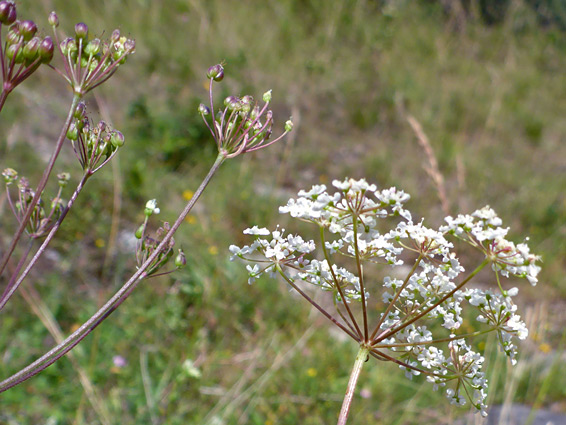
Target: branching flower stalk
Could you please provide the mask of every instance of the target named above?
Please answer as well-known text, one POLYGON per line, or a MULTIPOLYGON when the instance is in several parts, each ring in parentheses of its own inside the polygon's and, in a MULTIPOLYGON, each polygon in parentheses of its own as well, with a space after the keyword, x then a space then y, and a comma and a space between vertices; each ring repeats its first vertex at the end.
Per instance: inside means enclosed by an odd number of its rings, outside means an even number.
MULTIPOLYGON (((75 113, 76 125, 72 126, 67 135, 71 141, 77 157, 83 169, 83 175, 69 201, 63 209, 60 191, 64 188, 71 177, 67 172, 58 174, 59 184, 59 191, 52 203, 52 210, 48 217, 40 213, 43 208, 35 208, 28 226, 28 235, 31 240, 45 238, 41 245, 22 273, 20 271, 27 257, 29 250, 22 257, 0 299, 0 311, 30 272, 46 249, 86 184, 87 180, 99 170, 114 157, 120 147, 124 146, 124 136, 120 131, 110 129, 102 120, 97 126, 90 126, 86 116, 84 104, 80 102, 75 113), (56 220, 52 219, 55 211, 56 220)), ((22 197, 22 192, 29 197, 31 189, 19 189, 20 198, 19 208, 14 207, 9 192, 7 197, 15 215, 26 210, 22 197)), ((8 187, 17 180, 17 173, 11 169, 6 169, 3 174, 8 187)))
MULTIPOLYGON (((44 190, 63 145, 71 124, 77 113, 77 107, 81 99, 86 93, 108 80, 135 50, 135 42, 120 35, 119 30, 115 30, 109 40, 103 42, 98 39, 88 40, 88 26, 82 22, 75 25, 75 37, 69 37, 60 42, 56 29, 60 23, 57 16, 53 11, 49 17, 49 23, 53 28, 58 47, 64 66, 64 71, 59 70, 51 65, 70 85, 73 91, 73 97, 67 117, 55 145, 52 155, 23 217, 13 237, 0 262, 0 277, 4 271, 7 264, 11 257, 44 190)), ((0 2, 0 23, 14 23, 10 30, 17 36, 8 37, 7 46, 11 41, 19 50, 29 38, 28 46, 37 30, 36 25, 30 21, 19 22, 15 20, 15 6, 13 2, 5 0, 0 2)), ((0 56, 4 81, 3 94, 9 81, 9 90, 0 100, 4 101, 8 93, 15 87, 11 70, 17 62, 17 50, 11 61, 9 66, 5 65, 4 57, 11 49, 7 48, 0 56)), ((53 42, 50 49, 43 44, 49 44, 44 40, 37 49, 36 56, 46 63, 50 61, 53 54, 53 42)), ((31 74, 26 71, 21 72, 27 77, 31 74)), ((25 47, 21 54, 25 56, 25 47)), ((18 84, 24 79, 17 79, 18 84)), ((24 64, 26 60, 32 60, 23 58, 24 64)), ((39 60, 33 56, 35 61, 39 60)))
MULTIPOLYGON (((253 119, 249 117, 249 112, 241 111, 226 118, 226 109, 218 112, 217 119, 213 119, 212 127, 223 130, 218 132, 210 131, 218 146, 218 156, 204 179, 173 224, 164 226, 155 238, 150 238, 146 233, 148 219, 159 212, 156 201, 152 200, 147 203, 144 210, 144 222, 135 234, 139 241, 136 256, 138 263, 137 271, 122 286, 95 314, 74 332, 51 350, 29 365, 0 383, 0 392, 5 391, 37 374, 56 361, 78 344, 124 302, 142 280, 163 274, 158 271, 166 265, 173 256, 174 234, 190 212, 221 165, 225 160, 273 144, 269 141, 272 131, 267 132, 262 124, 262 131, 234 130, 234 126, 250 120, 258 124, 264 114, 271 131, 272 115, 265 107, 253 119), (249 136, 241 137, 244 133, 249 136)), ((220 81, 225 73, 221 65, 217 65, 209 69, 208 76, 211 86, 216 81, 220 81)), ((174 261, 175 267, 180 268, 187 264, 183 253, 179 252, 174 261)), ((75 147, 79 161, 90 156, 84 154, 83 148, 75 147)), ((292 129, 291 121, 286 122, 284 135, 292 129)), ((206 119, 206 108, 201 105, 198 112, 206 119)), ((211 108, 208 112, 213 111, 212 95, 210 96, 211 108)), ((92 152, 98 152, 96 148, 92 152)))
POLYGON ((464 405, 468 399, 477 412, 486 415, 487 380, 482 369, 484 358, 472 348, 470 339, 492 332, 496 333, 502 350, 509 357, 512 364, 516 363, 517 348, 514 338, 526 339, 528 331, 512 299, 518 292, 517 288, 503 289, 500 276, 526 278, 533 286, 538 282, 539 258, 531 253, 526 243, 515 244, 505 238, 509 230, 491 208, 486 207, 471 214, 445 218, 446 223, 437 230, 425 226, 422 221, 414 222, 411 213, 403 206, 410 196, 394 188, 380 190, 363 180, 333 181, 338 192, 328 193, 324 185, 315 185, 308 191, 301 190, 296 199, 290 199, 279 211, 318 226, 320 231, 320 243, 304 240, 300 235, 286 234, 284 229, 269 230, 255 226, 243 232, 256 237, 253 243, 242 248, 231 245, 232 259, 245 260, 250 284, 264 273, 281 275, 290 286, 360 346, 338 420, 339 425, 346 424, 359 374, 368 356, 397 364, 409 379, 423 374, 436 390, 442 388, 452 404, 464 405), (466 276, 448 237, 454 237, 464 241, 482 253, 483 259, 475 269, 466 276), (332 294, 337 317, 315 302, 304 289, 305 284, 317 287, 332 294), (477 320, 483 329, 466 333, 460 332, 464 307, 478 310, 477 320), (488 290, 469 287, 471 281, 488 266, 493 270, 495 281, 488 290), (374 326, 370 326, 369 307, 383 307, 374 326), (341 263, 354 264, 354 273, 343 267, 341 263), (408 272, 401 270, 404 278, 400 279, 400 266, 410 265, 408 272), (354 302, 361 303, 360 308, 355 308, 354 302), (321 259, 317 259, 316 252, 321 252, 321 259))

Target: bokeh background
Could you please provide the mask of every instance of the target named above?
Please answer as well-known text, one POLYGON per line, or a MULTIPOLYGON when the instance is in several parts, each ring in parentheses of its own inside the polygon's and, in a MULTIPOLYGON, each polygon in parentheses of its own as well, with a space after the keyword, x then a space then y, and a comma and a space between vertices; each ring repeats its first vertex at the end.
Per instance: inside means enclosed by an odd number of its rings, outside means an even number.
MULTIPOLYGON (((188 265, 182 272, 142 283, 125 304, 75 350, 73 360, 63 359, 36 377, 0 396, 0 424, 314 424, 335 423, 357 346, 343 338, 280 281, 261 280, 249 287, 244 268, 229 261, 228 245, 244 243, 241 230, 252 225, 296 227, 276 211, 296 190, 346 177, 365 178, 381 187, 397 186, 411 194, 410 209, 432 226, 440 224, 445 214, 468 213, 489 203, 511 228, 511 238, 520 243, 528 234, 531 247, 544 261, 539 286, 533 289, 521 280, 520 310, 532 331, 516 367, 510 367, 491 340, 477 341, 488 362, 492 406, 526 406, 525 416, 541 407, 558 414, 566 412, 566 376, 564 372, 564 343, 566 247, 566 4, 551 0, 309 0, 123 0, 17 0, 20 18, 34 19, 47 35, 49 11, 57 10, 63 32, 72 33, 75 22, 87 22, 92 35, 109 34, 115 27, 136 40, 136 53, 87 103, 92 118, 110 120, 127 138, 116 160, 94 177, 42 263, 26 283, 32 298, 15 297, 1 314, 0 371, 3 379, 54 346, 54 336, 40 320, 52 315, 65 335, 85 321, 135 269, 130 237, 142 221, 144 201, 156 197, 162 210, 157 219, 172 222, 215 158, 215 146, 195 109, 207 96, 206 68, 216 63, 225 62, 226 79, 216 87, 218 99, 230 94, 260 94, 272 88, 275 120, 281 127, 291 114, 296 125, 288 142, 227 162, 175 238, 187 253, 188 265), (428 159, 409 120, 412 116, 429 140, 447 191, 444 206, 427 171, 428 159)), ((0 119, 0 168, 13 167, 36 183, 65 116, 72 95, 57 74, 45 66, 11 95, 0 119)), ((420 378, 409 382, 395 365, 371 362, 364 368, 350 419, 351 424, 473 423, 465 409, 456 408, 420 378)), ((0 239, 6 244, 14 223, 4 198, 0 197, 0 239)), ((79 168, 69 147, 55 169, 79 177, 79 168)))

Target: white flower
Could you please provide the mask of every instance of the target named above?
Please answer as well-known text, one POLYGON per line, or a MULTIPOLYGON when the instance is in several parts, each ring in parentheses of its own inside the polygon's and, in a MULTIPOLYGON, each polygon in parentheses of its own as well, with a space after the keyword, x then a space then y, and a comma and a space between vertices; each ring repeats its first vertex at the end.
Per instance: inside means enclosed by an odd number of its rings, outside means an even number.
POLYGON ((257 225, 250 228, 246 229, 242 232, 245 234, 263 236, 269 235, 270 233, 269 229, 264 228, 260 228, 259 229, 257 225))

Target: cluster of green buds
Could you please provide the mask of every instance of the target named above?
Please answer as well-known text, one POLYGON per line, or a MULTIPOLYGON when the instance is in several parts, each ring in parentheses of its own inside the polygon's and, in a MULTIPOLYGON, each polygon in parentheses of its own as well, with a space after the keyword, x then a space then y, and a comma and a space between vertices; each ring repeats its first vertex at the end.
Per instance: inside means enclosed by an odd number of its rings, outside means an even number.
POLYGON ((140 268, 155 251, 159 248, 159 253, 147 268, 144 273, 144 277, 154 277, 169 274, 176 270, 184 268, 186 264, 186 258, 184 252, 180 248, 174 259, 174 269, 168 271, 156 273, 170 261, 174 254, 174 248, 175 242, 172 237, 162 248, 160 246, 164 236, 169 232, 170 228, 169 223, 165 222, 157 230, 154 237, 147 236, 147 227, 149 219, 153 214, 157 214, 161 211, 157 206, 157 201, 154 199, 147 202, 144 209, 144 221, 135 232, 135 236, 138 241, 136 248, 136 255, 137 267, 140 268))
POLYGON ((273 112, 268 109, 271 99, 271 89, 262 96, 263 105, 259 104, 252 96, 246 95, 242 97, 232 96, 225 98, 223 107, 215 113, 213 98, 213 83, 222 81, 224 77, 224 67, 219 64, 209 68, 207 74, 209 81, 209 95, 210 107, 203 104, 199 104, 199 112, 216 142, 220 154, 226 158, 230 158, 266 147, 280 140, 292 130, 293 124, 290 119, 285 123, 284 132, 278 137, 271 140, 273 121, 273 112), (208 122, 207 117, 213 113, 212 124, 208 122))
POLYGON ((0 3, 0 31, 3 26, 9 26, 5 39, 5 44, 0 41, 0 55, 1 69, 3 80, 3 91, 7 93, 11 92, 15 87, 27 78, 42 64, 47 64, 51 61, 54 51, 54 44, 51 37, 40 37, 36 35, 38 29, 36 24, 30 20, 17 20, 16 6, 13 1, 7 0, 2 0, 0 3))
MULTIPOLYGON (((62 191, 70 179, 69 173, 61 173, 57 175, 59 188, 57 193, 50 203, 48 209, 41 197, 35 206, 27 226, 26 231, 30 238, 35 239, 41 238, 47 235, 51 229, 56 223, 66 206, 66 204, 61 198, 62 191)), ((7 189, 8 197, 8 202, 16 218, 20 223, 23 219, 35 194, 34 190, 30 188, 29 181, 24 177, 19 177, 17 171, 11 168, 7 168, 2 173, 7 189), (9 186, 14 184, 18 187, 18 195, 13 199, 10 191, 9 186)))
POLYGON ((106 164, 116 153, 121 146, 123 146, 125 140, 123 135, 120 131, 112 129, 102 120, 96 125, 92 124, 86 116, 86 107, 84 103, 80 101, 74 113, 74 121, 70 126, 67 132, 67 137, 71 142, 75 153, 84 171, 93 174, 106 164))
POLYGON ((88 26, 84 23, 77 23, 74 28, 76 36, 64 38, 61 42, 56 30, 59 24, 58 16, 53 11, 49 17, 49 23, 53 27, 55 35, 64 64, 65 72, 61 74, 73 88, 74 93, 81 96, 103 83, 110 78, 121 64, 125 63, 128 56, 135 52, 135 41, 121 35, 118 29, 114 30, 109 39, 103 40, 96 38, 89 40, 89 33, 88 26))

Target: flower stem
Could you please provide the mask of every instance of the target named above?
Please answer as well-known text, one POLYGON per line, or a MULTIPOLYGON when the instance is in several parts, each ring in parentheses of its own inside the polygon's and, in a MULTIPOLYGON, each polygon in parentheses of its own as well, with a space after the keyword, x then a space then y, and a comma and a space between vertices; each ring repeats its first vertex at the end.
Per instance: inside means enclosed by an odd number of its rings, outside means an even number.
POLYGON ((209 183, 211 179, 225 159, 223 155, 219 155, 201 184, 191 199, 187 204, 184 209, 158 246, 154 251, 112 298, 89 319, 73 333, 51 350, 29 365, 0 383, 0 393, 28 379, 37 374, 52 364, 72 349, 101 323, 129 296, 140 281, 146 276, 145 272, 159 254, 164 246, 168 244, 173 235, 191 210, 209 183))
POLYGON ((347 390, 344 398, 337 425, 345 425, 348 417, 354 393, 358 379, 364 363, 367 361, 370 348, 364 344, 361 344, 358 352, 350 377, 348 384, 347 390))
POLYGON ((9 247, 6 251, 0 263, 0 274, 1 276, 17 244, 23 233, 32 214, 47 183, 58 156, 64 143, 67 132, 73 118, 73 114, 80 99, 80 95, 74 95, 70 106, 68 115, 64 124, 49 162, 38 185, 33 198, 27 209, 27 210, 16 232, 13 237, 9 247))

